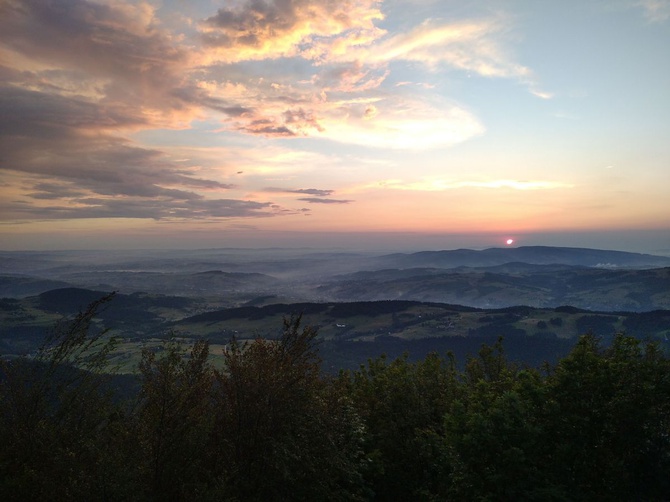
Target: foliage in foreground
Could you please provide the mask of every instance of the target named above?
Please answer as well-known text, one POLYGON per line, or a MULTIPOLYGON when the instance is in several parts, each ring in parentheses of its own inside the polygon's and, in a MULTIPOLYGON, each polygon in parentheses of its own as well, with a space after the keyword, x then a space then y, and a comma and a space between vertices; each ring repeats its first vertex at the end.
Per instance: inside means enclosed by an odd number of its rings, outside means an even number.
POLYGON ((619 334, 607 349, 592 335, 584 335, 569 356, 542 371, 516 366, 505 359, 502 343, 484 347, 459 371, 452 357, 433 354, 420 361, 376 359, 357 370, 327 378, 321 371, 313 327, 301 328, 299 316, 285 321, 280 339, 259 339, 244 345, 233 340, 224 351, 225 367, 219 371, 208 364, 209 345, 204 340, 195 344, 187 355, 177 343, 169 342, 158 352, 144 350, 140 367, 141 389, 137 396, 123 402, 107 390, 105 364, 111 346, 93 326, 94 314, 110 297, 97 302, 49 339, 33 360, 2 361, 0 370, 0 497, 4 500, 231 500, 245 501, 290 500, 482 500, 510 501, 667 500, 670 495, 670 363, 656 345, 619 334))

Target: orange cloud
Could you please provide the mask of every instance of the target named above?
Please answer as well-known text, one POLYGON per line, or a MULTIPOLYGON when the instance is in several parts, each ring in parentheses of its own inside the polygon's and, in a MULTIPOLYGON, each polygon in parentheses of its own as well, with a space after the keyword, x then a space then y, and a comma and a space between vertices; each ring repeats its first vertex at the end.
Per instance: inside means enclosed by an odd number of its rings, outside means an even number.
MULTIPOLYGON (((393 37, 374 24, 383 19, 380 0, 287 0, 280 2, 233 1, 199 24, 195 20, 184 33, 170 32, 158 17, 161 11, 148 2, 70 0, 61 3, 36 0, 0 0, 0 145, 4 172, 21 173, 26 177, 3 192, 16 201, 10 214, 31 218, 119 217, 166 218, 207 218, 254 217, 293 213, 253 193, 259 187, 315 169, 329 177, 326 157, 295 151, 284 158, 244 151, 242 156, 229 146, 196 148, 141 146, 139 131, 157 139, 160 129, 186 129, 199 126, 196 121, 220 121, 222 128, 209 134, 234 132, 276 138, 310 137, 382 149, 425 149, 455 145, 485 132, 477 117, 460 104, 428 94, 417 95, 412 86, 386 86, 395 60, 435 67, 442 64, 488 76, 532 81, 530 70, 514 62, 498 43, 499 24, 486 21, 455 24, 430 21, 393 37), (245 177, 233 186, 226 173, 244 169, 245 177), (233 199, 251 193, 258 201, 233 199), (295 57, 289 66, 278 58, 295 57), (224 190, 231 198, 214 198, 224 190)), ((324 206, 349 200, 311 198, 305 201, 324 206)))
POLYGON ((381 33, 372 22, 383 18, 379 0, 325 0, 318 2, 307 0, 288 0, 283 2, 244 2, 236 8, 222 8, 213 16, 201 23, 203 41, 208 46, 216 49, 212 56, 218 61, 229 62, 299 56, 314 60, 323 58, 331 45, 322 46, 318 38, 333 37, 333 49, 339 53, 346 48, 374 38, 381 33), (314 49, 322 47, 320 51, 314 49))
MULTIPOLYGON (((444 65, 488 77, 515 78, 527 85, 530 92, 547 100, 552 94, 539 89, 529 68, 515 62, 501 42, 504 29, 502 21, 490 20, 450 23, 429 20, 404 33, 391 36, 373 24, 383 18, 378 1, 314 2, 307 0, 291 0, 284 2, 243 2, 234 7, 222 9, 201 24, 209 60, 224 62, 231 68, 232 63, 292 57, 302 60, 301 71, 313 71, 307 79, 279 72, 270 77, 248 78, 243 89, 229 81, 215 83, 216 77, 206 84, 217 96, 232 96, 245 112, 229 118, 227 124, 230 129, 271 137, 314 137, 380 148, 429 148, 454 145, 482 133, 484 128, 472 113, 455 103, 411 96, 409 87, 404 94, 383 92, 382 86, 390 74, 390 63, 396 61, 424 64, 429 67, 444 65)), ((221 75, 226 75, 223 66, 211 65, 207 71, 217 68, 221 75)))

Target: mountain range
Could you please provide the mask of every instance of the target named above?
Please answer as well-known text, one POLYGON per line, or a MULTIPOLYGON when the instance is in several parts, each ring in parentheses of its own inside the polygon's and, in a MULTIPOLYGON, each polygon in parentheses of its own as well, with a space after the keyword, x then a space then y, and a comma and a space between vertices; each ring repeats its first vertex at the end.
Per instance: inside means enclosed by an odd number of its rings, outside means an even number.
POLYGON ((233 250, 90 252, 43 252, 21 253, 0 252, 0 354, 7 356, 33 352, 48 332, 111 291, 116 292, 112 301, 96 315, 95 329, 107 329, 121 341, 113 356, 123 372, 136 370, 140 348, 159 348, 165 337, 176 337, 188 345, 201 337, 211 341, 215 356, 234 337, 242 340, 278 336, 284 316, 303 315, 303 322, 319 329, 322 355, 329 369, 355 368, 367 359, 385 353, 394 358, 405 352, 419 358, 431 351, 453 352, 463 361, 484 343, 493 343, 502 335, 511 358, 534 365, 566 355, 578 335, 589 331, 607 339, 619 332, 655 339, 666 348, 670 334, 670 258, 643 254, 575 248, 525 247, 480 250, 430 251, 404 254, 321 252, 310 250, 233 250))
POLYGON ((553 308, 564 304, 586 309, 641 311, 670 308, 670 257, 617 251, 538 246, 476 250, 465 249, 386 254, 331 252, 316 252, 312 250, 238 250, 234 249, 182 251, 60 252, 0 252, 0 296, 19 298, 39 294, 51 289, 71 287, 120 292, 129 294, 138 292, 207 298, 216 306, 234 307, 248 303, 397 300, 439 302, 486 308, 500 308, 517 305, 553 308))

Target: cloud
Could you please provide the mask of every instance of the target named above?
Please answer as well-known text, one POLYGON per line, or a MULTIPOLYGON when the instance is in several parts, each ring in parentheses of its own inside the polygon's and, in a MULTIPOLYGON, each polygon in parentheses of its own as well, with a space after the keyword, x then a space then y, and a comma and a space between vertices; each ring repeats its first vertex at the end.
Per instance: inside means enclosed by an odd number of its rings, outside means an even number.
MULTIPOLYGON (((413 86, 394 86, 389 81, 399 64, 425 69, 454 68, 496 78, 517 78, 538 94, 531 71, 514 61, 500 44, 501 24, 491 21, 452 23, 430 20, 395 36, 376 25, 384 20, 380 0, 242 0, 227 3, 213 15, 202 15, 179 33, 161 15, 168 11, 149 2, 73 0, 65 2, 37 0, 0 0, 0 169, 10 181, 1 188, 6 211, 16 218, 140 217, 152 219, 258 217, 296 213, 267 201, 248 201, 246 194, 259 192, 251 183, 273 183, 267 176, 327 167, 317 162, 308 163, 306 150, 283 159, 267 158, 230 146, 245 135, 283 140, 307 138, 380 149, 421 149, 449 147, 484 133, 484 127, 467 107, 413 86), (199 138, 198 148, 157 142, 166 130, 189 130, 206 123, 208 144, 199 138), (234 180, 247 186, 228 183, 232 174, 243 169, 246 174, 234 180)), ((279 191, 306 197, 300 200, 313 204, 346 204, 353 201, 332 199, 333 190, 301 188, 279 191)))
POLYGON ((510 55, 510 51, 504 46, 503 41, 506 28, 502 19, 489 19, 454 22, 445 22, 434 19, 429 19, 406 32, 386 37, 373 44, 355 47, 338 58, 344 60, 365 61, 368 65, 401 61, 423 64, 432 69, 443 67, 474 73, 484 77, 499 78, 514 78, 525 84, 533 95, 546 99, 553 98, 553 93, 540 89, 531 69, 516 62, 510 55))
POLYGON ((113 109, 73 97, 50 94, 4 86, 0 88, 0 149, 3 153, 0 170, 10 173, 23 173, 22 187, 12 186, 13 193, 23 194, 2 213, 15 218, 101 218, 105 217, 144 218, 187 218, 191 219, 271 216, 279 213, 269 203, 213 198, 207 195, 233 189, 234 185, 198 176, 196 171, 159 150, 139 147, 126 139, 110 133, 126 120, 135 123, 135 118, 116 113, 113 109))
POLYGON ((136 131, 160 128, 185 128, 205 107, 235 117, 250 112, 238 103, 214 96, 195 84, 193 66, 198 55, 181 44, 178 38, 161 28, 154 7, 144 2, 112 1, 101 3, 78 0, 51 2, 36 0, 5 0, 0 5, 0 115, 0 169, 13 181, 2 188, 5 207, 2 216, 16 219, 125 217, 130 218, 216 218, 273 216, 281 212, 270 203, 216 197, 220 192, 235 189, 234 185, 202 176, 196 162, 179 162, 159 149, 143 147, 127 138, 136 131))
POLYGON ((2 209, 15 219, 44 220, 57 219, 106 218, 136 218, 162 220, 202 220, 217 218, 234 218, 269 217, 284 210, 275 207, 270 203, 229 199, 193 200, 184 200, 177 204, 174 199, 152 200, 135 197, 111 198, 95 197, 73 198, 65 204, 37 205, 23 203, 7 205, 2 209))
MULTIPOLYGON (((403 88, 388 92, 372 86, 364 91, 340 87, 337 92, 326 93, 320 85, 327 82, 319 77, 305 83, 300 86, 277 84, 273 88, 268 82, 259 80, 256 85, 247 84, 244 88, 236 88, 238 105, 248 111, 225 120, 224 129, 269 137, 289 138, 306 137, 317 138, 377 148, 431 148, 449 146, 462 142, 482 133, 484 128, 475 115, 460 105, 424 92, 421 96, 403 88)), ((336 86, 335 82, 328 80, 326 86, 336 86)))
POLYGON ((236 127, 237 130, 249 133, 272 137, 293 137, 298 134, 285 125, 273 119, 256 119, 250 121, 245 124, 236 127))
MULTIPOLYGON (((432 148, 457 144, 482 133, 484 129, 475 116, 458 104, 421 98, 416 95, 380 92, 380 88, 390 74, 389 65, 394 62, 421 63, 432 68, 442 65, 490 77, 516 78, 526 83, 533 94, 546 99, 552 95, 538 88, 529 69, 513 61, 499 41, 503 23, 488 20, 454 23, 429 20, 404 33, 391 36, 373 25, 383 18, 379 10, 380 2, 368 1, 351 2, 288 0, 283 2, 243 2, 221 10, 200 24, 206 43, 220 61, 230 63, 291 57, 308 61, 307 66, 294 65, 291 69, 305 72, 305 79, 294 76, 284 83, 280 69, 272 73, 273 66, 265 67, 258 80, 248 79, 245 86, 234 89, 240 107, 247 110, 228 122, 232 129, 251 134, 280 138, 313 137, 380 148, 432 148), (264 79, 269 69, 272 76, 264 79)), ((211 89, 230 90, 230 83, 217 85, 215 74, 211 74, 211 89)))
POLYGON ((72 134, 72 130, 89 131, 107 131, 146 124, 146 120, 130 111, 123 105, 101 105, 81 98, 28 90, 13 86, 0 86, 0 107, 3 112, 0 118, 0 134, 20 137, 27 136, 50 138, 61 138, 72 134))
POLYGON ((216 15, 209 17, 201 23, 202 39, 207 46, 219 48, 214 57, 221 61, 229 62, 299 56, 312 60, 324 59, 327 52, 346 52, 347 47, 374 39, 383 32, 374 26, 373 22, 383 18, 379 0, 284 0, 274 2, 244 1, 232 7, 219 9, 216 15))
POLYGON ((317 204, 348 204, 354 202, 353 200, 326 199, 314 197, 310 197, 306 198, 300 198, 297 200, 310 203, 317 204))
POLYGON ((314 111, 307 111, 302 108, 288 108, 281 112, 278 117, 264 118, 259 118, 255 113, 250 111, 241 114, 237 119, 235 128, 240 131, 271 137, 284 137, 307 136, 312 131, 323 132, 323 128, 317 119, 314 111))
POLYGON ((661 23, 670 19, 670 0, 641 0, 635 3, 635 5, 642 8, 645 17, 649 22, 656 23, 661 23))
POLYGON ((389 96, 383 98, 335 103, 324 111, 320 121, 324 131, 314 132, 313 135, 345 143, 385 149, 420 149, 452 146, 483 133, 485 128, 474 115, 459 105, 437 98, 433 99, 399 95, 389 96))
POLYGON ((36 199, 42 199, 51 200, 69 198, 81 197, 85 195, 85 192, 77 188, 72 184, 48 182, 43 182, 39 183, 35 183, 31 188, 37 192, 27 193, 26 196, 36 199))
POLYGON ((492 78, 511 78, 522 82, 532 94, 543 99, 550 99, 554 94, 540 88, 531 70, 515 61, 503 43, 509 26, 502 17, 467 21, 452 22, 430 19, 404 32, 392 35, 375 27, 375 23, 383 19, 379 10, 381 2, 368 1, 350 2, 287 0, 282 2, 260 2, 244 1, 220 10, 200 24, 212 60, 222 62, 204 69, 207 89, 211 94, 233 96, 242 112, 226 121, 225 128, 251 134, 280 138, 312 137, 377 148, 416 149, 452 146, 483 133, 484 128, 473 114, 460 104, 421 95, 414 89, 396 87, 392 92, 383 88, 394 64, 415 65, 420 64, 430 70, 454 69, 492 78), (247 78, 241 86, 228 76, 240 70, 242 61, 247 78), (290 74, 286 69, 291 57, 290 74))
POLYGON ((63 179, 76 179, 84 186, 94 190, 96 183, 101 183, 97 190, 103 190, 105 186, 114 186, 119 190, 133 192, 162 184, 182 185, 204 189, 230 189, 232 185, 195 177, 182 166, 171 161, 160 151, 134 146, 130 141, 105 132, 107 128, 114 129, 124 118, 123 114, 118 115, 106 108, 71 98, 0 87, 0 107, 4 111, 0 118, 0 146, 4 154, 0 169, 46 175, 63 179))
MULTIPOLYGON (((76 72, 84 76, 84 80, 92 91, 88 97, 97 97, 115 106, 122 106, 128 109, 135 105, 137 114, 146 113, 154 122, 160 114, 166 124, 185 119, 179 115, 190 112, 171 92, 181 81, 182 70, 190 64, 188 51, 178 45, 169 33, 159 28, 154 8, 144 2, 135 4, 119 1, 108 2, 104 4, 82 0, 69 0, 65 2, 48 2, 40 0, 5 0, 0 8, 0 30, 3 34, 1 45, 3 52, 23 56, 12 60, 20 61, 21 70, 31 71, 35 77, 57 82, 56 73, 76 72)), ((59 92, 56 85, 51 88, 51 92, 59 92)))
POLYGON ((496 77, 524 77, 530 73, 529 69, 510 60, 502 49, 495 35, 502 30, 498 23, 490 21, 451 23, 443 23, 436 20, 428 20, 406 33, 401 33, 369 47, 359 48, 357 56, 366 61, 388 61, 401 60, 418 62, 431 66, 446 64, 454 68, 467 71, 473 71, 483 76, 496 77))
POLYGON ((322 197, 329 196, 333 194, 335 190, 317 189, 313 188, 305 189, 287 189, 275 187, 268 187, 263 189, 264 192, 292 193, 297 194, 312 195, 322 197))
POLYGON ((323 71, 312 76, 310 83, 316 86, 320 87, 320 91, 324 93, 331 92, 357 93, 377 89, 389 75, 390 71, 385 64, 375 65, 368 62, 364 63, 360 61, 347 61, 349 62, 337 63, 333 62, 323 67, 323 71))

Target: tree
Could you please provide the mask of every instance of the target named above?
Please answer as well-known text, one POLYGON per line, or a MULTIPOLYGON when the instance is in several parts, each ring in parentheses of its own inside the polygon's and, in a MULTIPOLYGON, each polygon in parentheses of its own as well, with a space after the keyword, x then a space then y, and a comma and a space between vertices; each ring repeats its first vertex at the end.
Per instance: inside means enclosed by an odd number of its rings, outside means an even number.
POLYGON ((139 368, 142 380, 140 402, 135 421, 136 433, 140 450, 138 466, 143 475, 146 494, 157 500, 188 500, 201 495, 208 490, 207 454, 213 414, 212 399, 213 371, 208 362, 209 344, 202 340, 195 342, 187 358, 181 345, 172 340, 161 348, 161 356, 157 358, 156 351, 144 348, 139 368))
POLYGON ((114 462, 106 447, 113 441, 120 412, 109 391, 105 389, 108 356, 114 345, 114 339, 106 337, 106 330, 93 330, 93 320, 101 308, 114 298, 111 294, 92 303, 71 321, 61 323, 45 341, 33 357, 0 362, 0 441, 2 445, 0 452, 0 497, 5 499, 40 500, 74 499, 87 497, 105 500, 116 485, 109 468, 114 462))
POLYGON ((670 485, 667 474, 670 470, 670 363, 655 343, 642 344, 638 339, 618 334, 609 349, 602 349, 598 338, 592 335, 583 336, 569 356, 560 361, 555 371, 549 378, 549 397, 547 419, 547 437, 552 439, 552 472, 560 483, 573 488, 574 500, 666 500, 670 485))
POLYGON ((361 447, 362 425, 346 395, 339 387, 321 376, 319 359, 314 343, 318 331, 311 327, 300 328, 301 316, 284 319, 282 334, 278 340, 257 339, 251 343, 241 344, 234 339, 224 352, 225 369, 216 373, 217 384, 215 396, 216 424, 213 439, 216 449, 214 456, 221 481, 238 500, 357 500, 363 491, 360 469, 363 460, 361 447))
POLYGON ((445 467, 442 461, 441 437, 443 433, 443 418, 458 392, 454 359, 446 361, 435 353, 427 356, 425 360, 410 364, 406 355, 389 363, 384 356, 370 361, 356 372, 342 374, 355 403, 367 427, 365 449, 372 462, 366 473, 377 500, 417 500, 429 498, 440 493, 446 480, 445 467))

